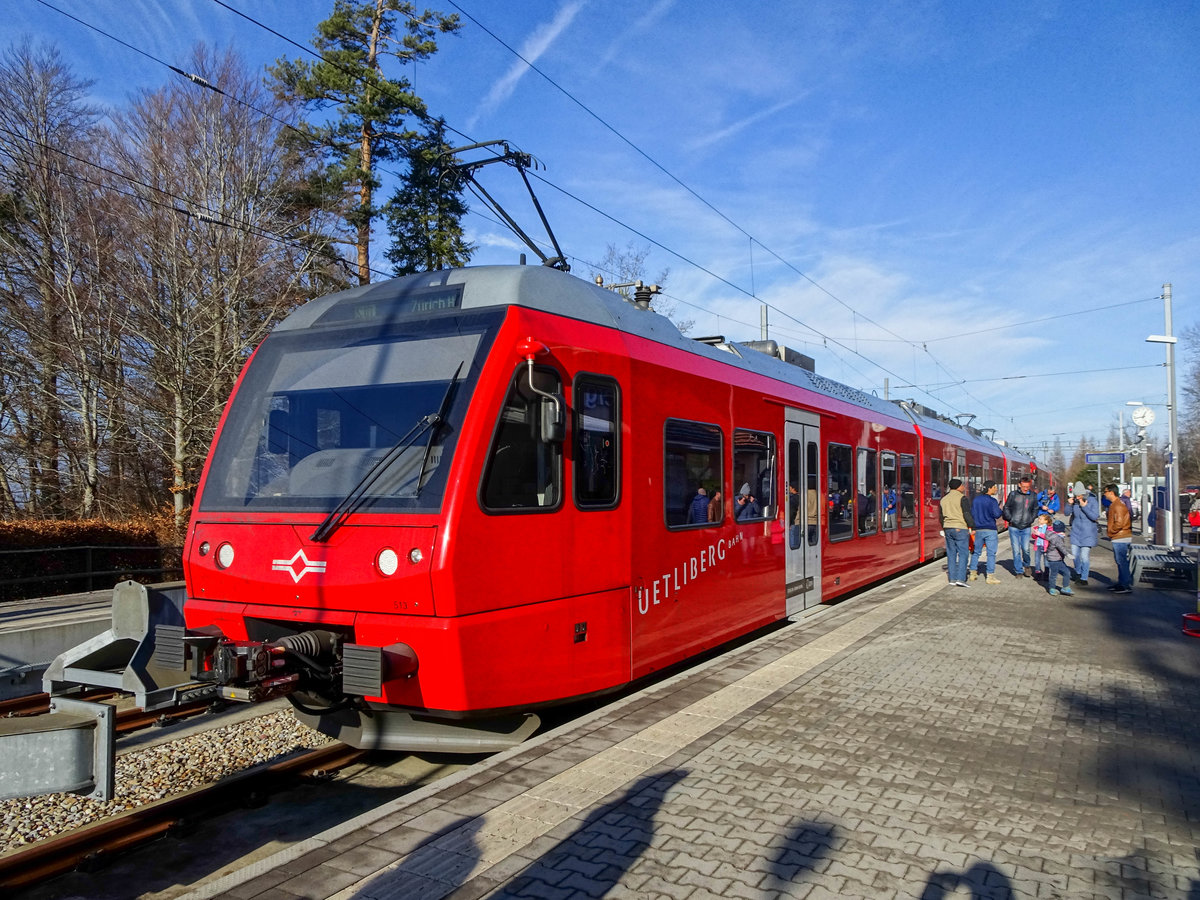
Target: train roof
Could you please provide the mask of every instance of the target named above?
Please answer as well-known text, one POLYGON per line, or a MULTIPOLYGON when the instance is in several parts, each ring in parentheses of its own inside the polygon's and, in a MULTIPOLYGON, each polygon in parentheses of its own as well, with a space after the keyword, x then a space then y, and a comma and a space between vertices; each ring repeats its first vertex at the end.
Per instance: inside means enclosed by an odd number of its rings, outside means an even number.
MULTIPOLYGON (((769 347, 716 339, 698 341, 684 336, 668 318, 625 299, 620 294, 569 274, 543 266, 481 266, 421 273, 366 285, 314 299, 293 312, 274 329, 279 333, 356 321, 355 311, 367 305, 391 320, 451 309, 472 310, 517 305, 611 328, 844 401, 881 417, 905 421, 910 419, 897 403, 849 386, 782 359, 771 341, 769 347)), ((955 443, 974 446, 986 452, 1011 454, 1013 449, 1000 446, 921 407, 907 407, 923 429, 955 443)))

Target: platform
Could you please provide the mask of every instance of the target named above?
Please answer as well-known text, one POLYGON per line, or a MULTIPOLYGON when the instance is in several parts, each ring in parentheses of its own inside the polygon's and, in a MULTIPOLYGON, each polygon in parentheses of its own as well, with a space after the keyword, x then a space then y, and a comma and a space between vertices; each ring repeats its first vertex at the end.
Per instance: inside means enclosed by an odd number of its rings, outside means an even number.
POLYGON ((1181 613, 1196 609, 1194 592, 1137 588, 1127 596, 1108 592, 1116 568, 1106 545, 1094 550, 1091 582, 1070 597, 1052 597, 1035 580, 1000 570, 1001 585, 948 586, 940 560, 545 735, 274 855, 193 887, 188 898, 387 900, 493 897, 811 898, 866 897, 1194 897, 1200 894, 1200 643, 1180 634, 1181 613))
POLYGON ((42 688, 42 674, 48 665, 57 655, 105 630, 111 620, 112 589, 56 597, 0 602, 0 699, 40 692, 42 688))

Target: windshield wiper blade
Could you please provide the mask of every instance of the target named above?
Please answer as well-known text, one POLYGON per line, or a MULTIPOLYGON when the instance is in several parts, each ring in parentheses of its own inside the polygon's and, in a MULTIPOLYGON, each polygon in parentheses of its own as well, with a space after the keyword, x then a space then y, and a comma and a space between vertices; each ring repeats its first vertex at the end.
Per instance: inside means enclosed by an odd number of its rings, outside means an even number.
MULTIPOLYGON (((325 542, 340 528, 361 502, 368 491, 385 471, 419 438, 427 431, 435 428, 443 419, 448 407, 448 401, 464 363, 460 362, 436 412, 423 416, 378 460, 373 464, 356 484, 320 524, 310 537, 313 542, 325 542)), ((428 445, 426 455, 430 454, 428 445)))
POLYGON ((423 487, 427 469, 436 437, 441 427, 445 423, 454 389, 458 381, 465 359, 459 363, 443 397, 435 421, 429 430, 429 435, 417 480, 416 493, 418 497, 423 487))

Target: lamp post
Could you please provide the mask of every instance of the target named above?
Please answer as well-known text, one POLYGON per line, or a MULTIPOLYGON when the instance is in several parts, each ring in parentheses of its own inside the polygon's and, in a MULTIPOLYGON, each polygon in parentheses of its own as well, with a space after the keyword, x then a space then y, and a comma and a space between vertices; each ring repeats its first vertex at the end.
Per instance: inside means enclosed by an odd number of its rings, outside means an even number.
POLYGON ((1169 548, 1175 545, 1179 534, 1178 513, 1179 498, 1178 449, 1178 439, 1175 394, 1174 348, 1178 339, 1172 335, 1172 287, 1169 283, 1163 285, 1163 293, 1165 317, 1165 334, 1147 336, 1146 342, 1166 344, 1167 395, 1169 440, 1167 454, 1166 476, 1167 498, 1165 543, 1169 548))

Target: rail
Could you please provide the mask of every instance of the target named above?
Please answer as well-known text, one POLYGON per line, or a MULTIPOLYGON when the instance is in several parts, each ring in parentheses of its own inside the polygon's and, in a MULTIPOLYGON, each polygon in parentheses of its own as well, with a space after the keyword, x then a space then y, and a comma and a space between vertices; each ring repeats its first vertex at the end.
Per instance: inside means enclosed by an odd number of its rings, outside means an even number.
POLYGON ((177 546, 137 545, 110 545, 104 544, 0 550, 0 574, 27 571, 35 564, 44 569, 39 574, 0 578, 0 600, 15 600, 41 596, 99 590, 114 586, 118 581, 146 576, 154 580, 168 580, 167 576, 182 576, 181 548, 177 546), (129 563, 97 568, 97 561, 114 559, 129 563), (60 571, 73 560, 78 560, 82 554, 82 561, 74 563, 72 571, 60 571), (49 589, 26 590, 33 585, 44 585, 49 589), (145 565, 148 556, 157 565, 145 565))
POLYGON ((191 792, 137 808, 119 816, 42 841, 0 857, 0 888, 18 888, 36 884, 85 864, 94 864, 119 852, 161 836, 180 822, 226 812, 255 795, 263 796, 285 788, 297 779, 316 773, 326 773, 351 764, 365 756, 368 751, 351 748, 343 744, 331 744, 248 770, 191 792))

